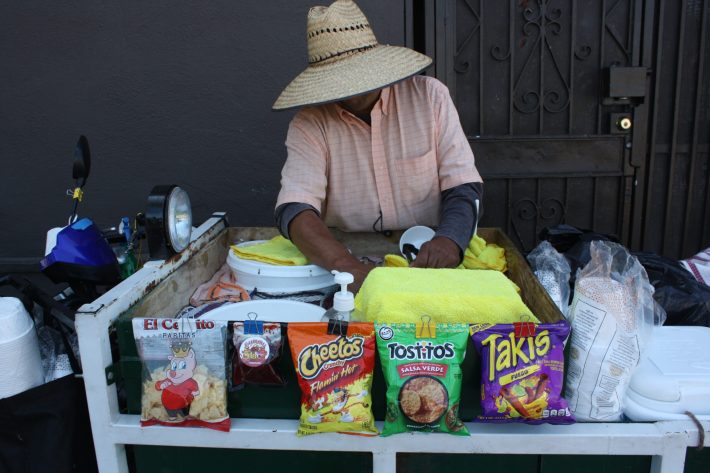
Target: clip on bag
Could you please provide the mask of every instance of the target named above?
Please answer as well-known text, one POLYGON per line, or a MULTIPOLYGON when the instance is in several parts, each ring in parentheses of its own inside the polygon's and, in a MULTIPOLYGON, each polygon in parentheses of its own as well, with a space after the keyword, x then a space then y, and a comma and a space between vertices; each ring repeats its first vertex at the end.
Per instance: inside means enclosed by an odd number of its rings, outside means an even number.
POLYGON ((230 422, 227 410, 226 349, 227 322, 184 318, 180 319, 158 318, 134 318, 132 324, 138 350, 143 366, 141 425, 192 426, 205 427, 229 432, 230 422))
POLYGON ((371 408, 371 390, 375 358, 375 345, 373 323, 349 323, 341 321, 331 321, 327 323, 289 323, 287 330, 289 343, 301 390, 301 416, 297 435, 301 436, 325 432, 334 432, 367 435, 377 435, 371 408))
POLYGON ((281 323, 275 322, 264 322, 257 320, 255 312, 249 314, 253 319, 240 322, 234 322, 232 339, 234 346, 234 352, 232 360, 233 372, 232 385, 236 388, 246 384, 280 386, 286 384, 278 369, 277 363, 282 347, 281 323))
POLYGON ((425 318, 424 324, 376 324, 378 349, 387 385, 387 408, 383 436, 409 431, 432 432, 444 432, 460 435, 470 435, 458 414, 462 375, 461 366, 465 355, 468 333, 465 324, 433 324, 425 318))
POLYGON ((482 414, 478 417, 478 421, 494 423, 519 422, 534 424, 544 423, 559 424, 569 424, 574 422, 566 401, 562 397, 564 362, 564 344, 570 332, 570 326, 564 321, 552 324, 536 324, 528 322, 496 325, 481 324, 471 325, 470 330, 475 347, 481 357, 482 372, 481 387, 481 400, 482 414))

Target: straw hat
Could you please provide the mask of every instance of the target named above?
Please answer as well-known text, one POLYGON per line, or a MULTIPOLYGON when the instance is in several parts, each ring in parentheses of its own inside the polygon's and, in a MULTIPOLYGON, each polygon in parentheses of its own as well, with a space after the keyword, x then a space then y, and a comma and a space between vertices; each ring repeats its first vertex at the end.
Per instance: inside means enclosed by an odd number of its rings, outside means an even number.
POLYGON ((308 67, 287 86, 273 105, 273 109, 278 110, 334 102, 382 88, 414 75, 430 65, 432 61, 429 57, 407 48, 379 44, 367 19, 357 5, 352 0, 337 0, 329 7, 317 6, 310 9, 307 18, 308 67))

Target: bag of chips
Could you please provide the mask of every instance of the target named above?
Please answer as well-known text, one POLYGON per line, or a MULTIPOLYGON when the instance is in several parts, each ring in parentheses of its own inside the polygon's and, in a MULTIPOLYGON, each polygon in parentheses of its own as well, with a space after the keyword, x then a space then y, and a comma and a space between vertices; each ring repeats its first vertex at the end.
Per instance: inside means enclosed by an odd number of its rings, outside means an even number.
POLYGON ((334 432, 373 435, 378 434, 371 409, 371 390, 375 357, 375 345, 373 323, 290 323, 287 328, 288 339, 302 394, 300 424, 296 435, 300 436, 324 432, 334 432))
POLYGON ((158 424, 169 426, 195 426, 206 427, 222 431, 229 431, 230 421, 227 410, 226 348, 227 321, 156 318, 135 318, 132 323, 134 335, 143 367, 141 426, 148 426, 158 424))
POLYGON ((479 421, 497 423, 511 422, 565 424, 575 423, 566 401, 562 396, 564 364, 564 344, 570 332, 569 323, 562 321, 552 324, 536 324, 528 322, 495 325, 483 324, 470 325, 470 330, 474 345, 481 358, 481 400, 482 414, 478 417, 479 421))
POLYGON ((374 326, 377 334, 377 344, 383 371, 387 384, 387 408, 383 436, 410 431, 433 432, 446 432, 458 435, 470 435, 458 415, 462 376, 461 365, 465 356, 468 333, 467 325, 461 324, 378 324, 374 326))
POLYGON ((248 320, 240 322, 234 322, 232 339, 234 347, 232 362, 233 371, 232 386, 238 388, 245 384, 280 386, 285 384, 283 378, 279 372, 277 365, 282 346, 281 323, 263 322, 255 320, 248 320))

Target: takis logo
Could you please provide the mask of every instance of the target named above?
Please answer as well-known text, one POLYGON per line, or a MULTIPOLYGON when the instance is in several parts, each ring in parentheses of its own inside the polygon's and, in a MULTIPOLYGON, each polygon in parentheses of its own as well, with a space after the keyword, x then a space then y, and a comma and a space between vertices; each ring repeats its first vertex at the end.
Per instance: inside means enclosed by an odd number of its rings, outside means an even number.
POLYGON ((430 360, 435 359, 437 360, 453 358, 455 354, 454 350, 454 346, 451 342, 447 342, 441 345, 436 345, 430 342, 418 342, 413 345, 404 345, 397 343, 391 343, 387 345, 390 359, 407 359, 430 360))
POLYGON ((543 330, 534 336, 524 337, 516 337, 514 332, 510 332, 507 337, 500 334, 492 334, 482 341, 481 346, 489 348, 489 381, 494 381, 497 372, 517 366, 521 360, 524 364, 529 364, 537 358, 543 357, 549 352, 551 345, 548 330, 543 330))
POLYGON ((311 379, 317 376, 325 365, 331 362, 338 361, 345 361, 357 358, 363 356, 363 350, 364 338, 359 336, 355 336, 351 338, 341 337, 331 342, 324 344, 316 344, 305 347, 299 354, 298 359, 298 365, 300 374, 306 379, 311 379))

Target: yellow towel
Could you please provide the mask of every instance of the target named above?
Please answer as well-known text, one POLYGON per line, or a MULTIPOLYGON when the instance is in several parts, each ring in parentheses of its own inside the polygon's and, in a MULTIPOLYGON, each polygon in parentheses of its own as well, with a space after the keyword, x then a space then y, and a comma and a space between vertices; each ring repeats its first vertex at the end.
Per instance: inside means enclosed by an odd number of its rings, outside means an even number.
MULTIPOLYGON (((465 251, 462 263, 456 269, 491 269, 503 272, 507 271, 507 264, 504 249, 498 245, 486 243, 481 237, 474 235, 465 251)), ((384 257, 384 267, 409 267, 406 259, 398 255, 390 254, 384 257)))
POLYGON ((393 267, 387 268, 376 268, 369 273, 355 299, 356 312, 353 316, 354 320, 367 321, 415 323, 420 321, 422 316, 427 315, 435 323, 512 323, 520 321, 539 322, 520 297, 514 284, 503 274, 494 270, 461 271, 457 269, 428 269, 393 267))
POLYGON ((503 272, 507 271, 507 264, 504 249, 498 245, 486 243, 483 239, 476 235, 474 235, 470 242, 468 247, 464 253, 463 266, 468 269, 491 269, 503 272))
POLYGON ((232 245, 231 248, 235 255, 240 258, 258 261, 273 265, 286 266, 298 266, 307 265, 309 261, 292 242, 281 236, 277 236, 266 242, 245 246, 240 246, 232 245))
POLYGON ((399 255, 389 254, 384 256, 384 267, 407 267, 410 265, 405 258, 399 255))

